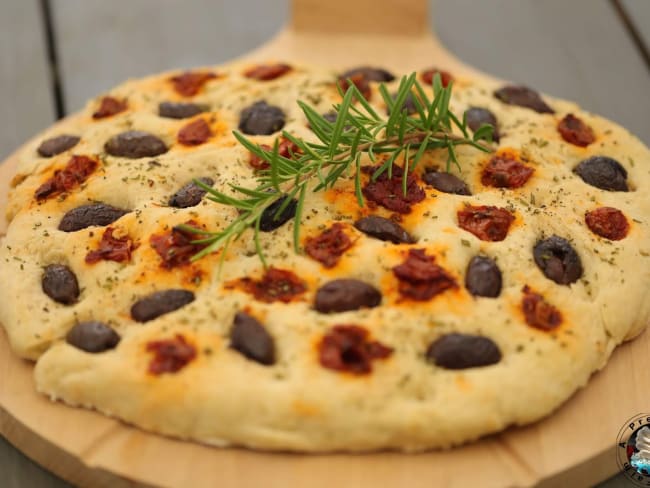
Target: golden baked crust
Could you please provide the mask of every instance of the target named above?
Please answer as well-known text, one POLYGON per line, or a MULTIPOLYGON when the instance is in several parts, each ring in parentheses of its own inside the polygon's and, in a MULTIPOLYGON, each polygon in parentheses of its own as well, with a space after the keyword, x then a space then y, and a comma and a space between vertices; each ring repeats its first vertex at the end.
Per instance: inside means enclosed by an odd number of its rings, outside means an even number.
MULTIPOLYGON (((187 208, 169 207, 170 197, 194 178, 210 177, 219 191, 228 191, 228 185, 256 186, 249 153, 232 137, 243 109, 262 99, 286 113, 285 130, 307 140, 314 138, 295 100, 305 100, 323 114, 339 101, 334 71, 294 66, 275 80, 262 81, 245 77, 249 65, 236 64, 195 71, 210 74, 196 90, 179 90, 172 79, 183 73, 169 73, 123 84, 104 97, 90 102, 83 112, 44 134, 42 140, 68 133, 81 138, 72 148, 51 157, 39 157, 37 140, 22 152, 7 211, 11 222, 0 252, 0 318, 18 355, 36 360, 36 387, 46 395, 73 405, 91 407, 151 431, 218 445, 238 444, 257 448, 308 451, 395 449, 416 450, 454 445, 515 424, 528 423, 549 414, 605 364, 615 346, 639 333, 650 319, 650 151, 625 130, 568 102, 545 98, 555 115, 503 103, 492 95, 499 85, 465 79, 456 80, 451 107, 458 114, 470 107, 484 107, 497 115, 500 137, 496 155, 516 159, 535 171, 521 188, 495 188, 484 183, 484 173, 494 155, 459 146, 460 176, 473 195, 448 194, 422 181, 424 171, 447 163, 443 152, 428 153, 415 174, 426 197, 400 216, 380 205, 359 207, 353 193, 353 180, 343 177, 332 190, 308 194, 303 215, 303 245, 337 223, 351 243, 332 267, 292 250, 293 220, 261 237, 270 267, 293 272, 307 288, 287 301, 265 301, 246 290, 246 283, 261 279, 264 271, 249 233, 230 247, 219 275, 217 253, 192 264, 165 266, 151 236, 169 236, 173 226, 189 222, 210 230, 223 229, 237 214, 235 210, 208 200, 187 208), (340 325, 365 328, 368 343, 376 341, 391 351, 370 361, 370 371, 335 370, 322 356, 324 338, 340 325), (455 333, 486 337, 498 347, 500 357, 489 365, 452 369, 428 350, 437 339, 455 333), (382 292, 380 306, 327 314, 314 309, 315 292, 326 283, 341 278, 361 280, 382 292), (454 283, 429 299, 408 298, 394 269, 408 260, 409 250, 424 250, 454 283), (580 278, 561 285, 546 277, 533 258, 535 244, 554 235, 567 239, 582 263, 580 278), (274 354, 270 365, 247 357, 232 346, 233 319, 239 311, 257 319, 273 340, 274 354), (459 214, 470 206, 497 206, 515 217, 503 240, 485 241, 459 226, 459 214), (589 185, 573 172, 576 165, 594 155, 614 158, 625 168, 630 192, 608 191, 589 185), (84 321, 99 321, 113 328, 121 338, 118 346, 101 353, 87 353, 64 340, 72 326, 84 321), (128 158, 107 154, 105 145, 113 136, 128 130, 146 131, 158 137, 169 150, 155 156, 128 158), (192 291, 194 300, 178 309, 146 322, 135 320, 131 306, 146 295, 171 288, 192 291), (464 285, 469 261, 479 255, 495 260, 502 274, 502 287, 497 298, 474 297, 464 285), (108 226, 93 226, 68 233, 58 229, 64 213, 96 201, 129 211, 108 226), (57 303, 43 291, 44 268, 52 264, 67 266, 78 279, 79 295, 71 304, 57 303), (41 198, 43 185, 75 155, 92 159, 97 165, 90 175, 67 190, 41 198), (630 228, 621 240, 608 240, 595 234, 586 224, 585 215, 601 206, 621 210, 630 228), (370 237, 353 226, 367 214, 394 218, 417 242, 397 244, 370 237), (131 243, 127 260, 88 262, 88 254, 98 249, 107 227, 131 243), (584 148, 565 141, 558 131, 558 123, 570 112, 592 128, 596 140, 584 148), (179 340, 195 350, 173 367, 155 365, 157 342, 179 340), (206 106, 208 110, 183 120, 158 116, 159 102, 180 101, 206 106), (561 315, 560 323, 531 325, 524 302, 535 308, 536 295, 561 315), (211 132, 207 141, 192 145, 178 142, 182 128, 201 119, 211 132)), ((259 144, 272 144, 279 134, 250 136, 259 144)), ((379 111, 386 111, 373 83, 371 101, 379 111)), ((548 313, 537 310, 538 320, 548 320, 548 313)))

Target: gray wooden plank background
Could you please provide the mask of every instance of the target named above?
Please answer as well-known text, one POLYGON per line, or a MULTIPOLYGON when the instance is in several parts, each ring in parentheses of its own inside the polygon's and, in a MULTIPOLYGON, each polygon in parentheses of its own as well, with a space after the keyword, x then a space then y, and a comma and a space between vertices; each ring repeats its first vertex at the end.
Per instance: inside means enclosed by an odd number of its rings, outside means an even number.
POLYGON ((3 122, 0 132, 0 161, 7 157, 12 150, 26 138, 51 124, 55 119, 54 105, 52 96, 47 59, 45 37, 42 20, 37 1, 0 0, 0 118, 3 122))
MULTIPOLYGON (((608 0, 546 0, 542 1, 492 0, 488 2, 477 2, 473 0, 436 1, 435 25, 439 36, 445 45, 460 58, 482 70, 504 78, 528 84, 552 95, 577 101, 584 108, 623 125, 650 145, 650 99, 647 95, 650 84, 650 72, 608 0), (475 20, 469 23, 469 14, 475 20)), ((633 0, 637 3, 650 4, 650 0, 633 0)))
MULTIPOLYGON (((485 71, 507 79, 529 84, 552 95, 575 100, 588 110, 605 116, 627 127, 649 144, 650 134, 646 127, 650 107, 650 97, 634 95, 645 93, 650 85, 650 73, 624 26, 617 17, 609 0, 544 0, 492 0, 485 2, 470 0, 434 0, 434 26, 440 37, 459 57, 485 71)), ((66 111, 72 112, 81 108, 86 101, 126 79, 166 70, 223 62, 249 50, 268 39, 281 28, 288 11, 288 1, 241 0, 237 2, 158 0, 154 9, 151 0, 130 0, 128 9, 115 9, 113 3, 100 0, 52 0, 52 6, 66 111)), ((626 0, 641 13, 650 10, 650 0, 626 0)))
POLYGON ((115 9, 115 3, 102 0, 51 0, 63 76, 64 94, 67 111, 73 112, 81 108, 87 100, 127 79, 172 69, 215 64, 226 61, 253 49, 272 37, 283 25, 288 16, 288 1, 239 0, 232 2, 205 0, 128 0, 128 8, 115 9))
MULTIPOLYGON (((56 116, 41 5, 50 2, 64 107, 67 114, 79 109, 86 101, 125 79, 170 69, 220 63, 248 51, 271 37, 283 24, 288 12, 288 0, 240 0, 236 2, 216 2, 209 0, 136 0, 113 2, 91 0, 0 0, 0 120, 5 121, 0 132, 0 161, 32 135, 51 123, 56 116)), ((494 0, 479 2, 475 0, 431 0, 434 5, 433 25, 442 41, 461 59, 489 73, 528 84, 553 95, 576 100, 586 108, 623 124, 650 144, 650 71, 625 25, 609 0, 494 0)), ((0 438, 0 487, 5 488, 41 487, 61 488, 69 486, 36 465, 0 438)), ((646 44, 650 41, 650 0, 620 0, 646 44)), ((600 488, 615 488, 629 486, 619 475, 602 484, 600 488)))
POLYGON ((621 0, 623 5, 629 14, 631 19, 639 32, 647 48, 650 48, 650 0, 621 0))

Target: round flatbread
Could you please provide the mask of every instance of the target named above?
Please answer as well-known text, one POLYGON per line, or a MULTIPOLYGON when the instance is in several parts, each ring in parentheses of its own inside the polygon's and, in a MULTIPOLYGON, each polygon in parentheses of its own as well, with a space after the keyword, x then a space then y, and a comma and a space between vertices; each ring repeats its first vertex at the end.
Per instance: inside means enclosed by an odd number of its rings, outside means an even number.
MULTIPOLYGON (((403 185, 399 161, 391 176, 371 177, 378 162, 362 159, 364 207, 356 201, 354 176, 344 174, 331 189, 308 193, 302 211, 300 254, 293 249, 295 203, 279 203, 261 221, 260 243, 269 267, 261 264, 251 228, 224 253, 216 251, 193 263, 190 258, 203 248, 181 224, 208 232, 224 230, 238 215, 237 209, 205 199, 205 189, 194 180, 228 194, 232 185, 255 188, 257 172, 267 163, 253 156, 231 133, 238 128, 252 140, 292 157, 294 149, 280 131, 311 141, 316 139, 296 101, 301 100, 325 115, 340 101, 336 78, 354 81, 379 114, 387 111, 377 86, 384 81, 391 94, 398 89, 397 73, 365 66, 346 72, 283 64, 250 65, 241 63, 129 81, 88 104, 84 111, 44 133, 21 152, 8 206, 9 227, 0 250, 0 319, 18 356, 34 360, 37 389, 54 400, 98 410, 150 431, 211 444, 300 451, 420 450, 457 444, 547 416, 603 367, 615 346, 639 333, 650 319, 650 151, 626 130, 567 102, 546 97, 524 87, 456 78, 450 107, 456 115, 465 113, 470 133, 486 123, 494 126, 493 153, 458 145, 459 168, 447 173, 447 150, 429 151, 403 185)), ((430 95, 434 69, 417 74, 430 95)), ((442 72, 444 85, 454 77, 442 72)))

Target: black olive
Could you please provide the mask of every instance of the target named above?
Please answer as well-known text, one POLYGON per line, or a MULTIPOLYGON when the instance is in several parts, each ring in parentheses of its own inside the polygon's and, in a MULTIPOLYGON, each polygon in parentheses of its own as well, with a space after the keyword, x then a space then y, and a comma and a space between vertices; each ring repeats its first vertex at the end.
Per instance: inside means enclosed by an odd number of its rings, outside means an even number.
POLYGON ((147 132, 132 130, 118 134, 107 141, 104 148, 109 155, 134 159, 145 157, 151 157, 166 153, 168 149, 163 141, 157 137, 147 132))
POLYGON ((369 236, 385 241, 389 241, 396 244, 403 243, 414 243, 415 239, 409 235, 407 231, 394 221, 383 217, 371 215, 362 218, 355 222, 354 226, 360 231, 369 236))
POLYGON ((468 291, 474 296, 489 297, 498 297, 501 291, 502 285, 502 277, 500 269, 494 260, 485 256, 474 256, 470 261, 466 272, 465 285, 468 291))
POLYGON ((546 104, 539 94, 539 93, 525 86, 511 86, 505 86, 494 92, 495 97, 506 104, 515 105, 531 109, 539 113, 554 113, 554 110, 546 104))
POLYGON ((45 294, 55 301, 67 305, 75 303, 80 293, 78 282, 75 274, 69 267, 59 264, 53 264, 45 267, 42 277, 42 288, 45 294))
POLYGON ((66 213, 59 224, 58 229, 65 232, 74 232, 92 226, 105 226, 110 224, 129 212, 130 211, 118 208, 102 203, 97 203, 80 206, 72 209, 66 213))
POLYGON ((628 192, 627 177, 627 171, 619 162, 612 158, 603 156, 595 156, 587 159, 578 164, 573 170, 582 180, 588 184, 601 189, 611 191, 619 191, 628 192))
POLYGON ((567 239, 554 235, 536 243, 533 250, 533 254, 535 262, 545 276, 558 284, 568 285, 578 280, 583 275, 583 269, 580 258, 567 239))
MULTIPOLYGON (((180 188, 169 200, 169 206, 179 208, 186 208, 195 206, 199 204, 206 193, 206 190, 205 190, 192 181, 180 188)), ((207 177, 202 177, 197 179, 206 185, 211 186, 214 184, 214 179, 207 177)))
POLYGON ((344 80, 360 75, 368 81, 385 82, 389 82, 394 80, 395 76, 387 70, 381 68, 366 66, 360 66, 348 70, 339 76, 344 80))
POLYGON ((280 214, 276 216, 276 214, 288 197, 282 197, 277 200, 266 208, 262 213, 260 220, 260 230, 264 232, 270 232, 280 227, 294 217, 296 212, 298 202, 294 199, 291 200, 280 214))
POLYGON ((253 317, 243 312, 236 313, 230 333, 230 347, 238 351, 246 357, 263 365, 272 365, 275 361, 275 348, 273 339, 264 326, 253 317))
POLYGON ((38 148, 37 151, 40 156, 47 157, 51 157, 72 148, 80 141, 80 137, 73 135, 68 135, 64 134, 59 136, 48 139, 42 142, 38 148))
POLYGON ((479 107, 470 107, 465 114, 468 127, 475 133, 482 125, 487 125, 492 126, 493 130, 492 139, 495 142, 499 142, 500 136, 498 129, 497 120, 494 114, 490 110, 479 107))
POLYGON ((137 301, 131 308, 131 315, 133 319, 139 322, 146 322, 181 308, 186 305, 194 301, 195 297, 194 293, 190 291, 182 289, 169 289, 164 291, 155 292, 137 301))
POLYGON ((66 335, 66 342, 73 346, 86 352, 97 353, 112 349, 116 347, 120 340, 120 336, 110 327, 103 323, 96 321, 88 321, 76 324, 66 335))
POLYGON ((452 333, 443 336, 434 341, 429 347, 426 354, 427 359, 442 368, 455 370, 487 366, 498 363, 502 356, 499 348, 491 339, 481 336, 456 333, 452 333))
POLYGON ((382 297, 381 292, 371 285, 365 282, 354 279, 337 279, 329 282, 319 288, 316 294, 314 308, 321 313, 341 312, 353 310, 357 310, 361 308, 372 308, 378 306, 381 302, 382 297))
POLYGON ((423 180, 428 184, 432 186, 439 191, 446 193, 462 195, 472 195, 467 185, 464 181, 452 174, 447 172, 435 171, 436 170, 427 172, 423 176, 423 180))
POLYGON ((278 107, 269 105, 264 101, 258 101, 249 107, 245 108, 241 113, 239 125, 239 130, 246 134, 253 135, 269 135, 282 129, 285 123, 285 113, 278 107))
POLYGON ((167 118, 178 119, 183 119, 192 117, 206 111, 207 107, 193 103, 173 102, 163 102, 159 104, 159 116, 167 118))
MULTIPOLYGON (((417 110, 415 99, 414 95, 410 92, 406 97, 403 103, 400 111, 406 110, 407 114, 410 115, 416 112, 417 110)), ((397 93, 391 95, 394 101, 395 100, 397 93)), ((389 116, 390 114, 390 110, 386 109, 389 116)))

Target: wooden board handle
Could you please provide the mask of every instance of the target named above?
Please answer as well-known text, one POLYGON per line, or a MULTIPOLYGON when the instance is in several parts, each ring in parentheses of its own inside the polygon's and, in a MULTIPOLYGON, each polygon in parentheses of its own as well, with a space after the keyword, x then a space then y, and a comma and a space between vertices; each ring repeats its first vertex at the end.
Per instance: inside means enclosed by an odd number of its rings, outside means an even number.
POLYGON ((424 0, 291 0, 291 18, 290 25, 296 32, 324 32, 358 34, 372 34, 408 36, 421 36, 431 31, 429 1, 424 0))

